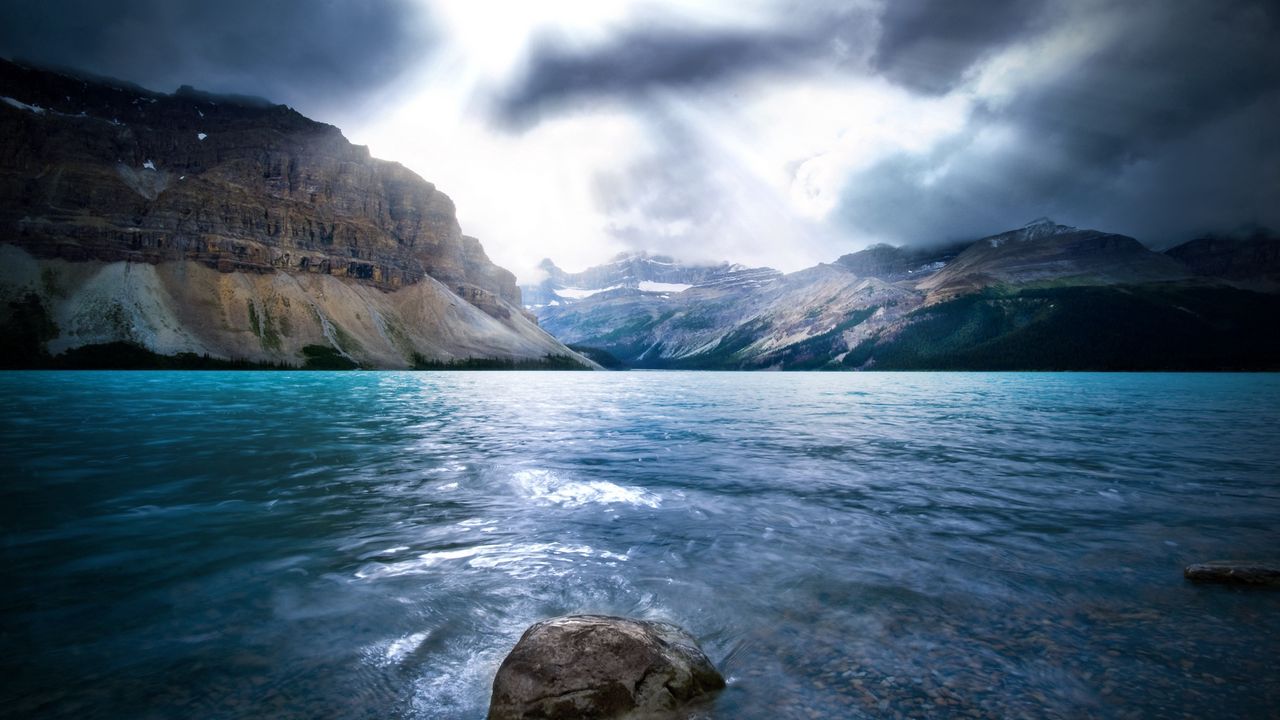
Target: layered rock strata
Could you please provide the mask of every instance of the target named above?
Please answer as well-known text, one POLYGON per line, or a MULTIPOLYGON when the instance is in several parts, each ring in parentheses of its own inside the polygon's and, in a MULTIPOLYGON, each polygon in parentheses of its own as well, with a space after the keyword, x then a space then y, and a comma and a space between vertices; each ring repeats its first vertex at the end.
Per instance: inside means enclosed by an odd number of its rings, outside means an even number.
MULTIPOLYGON (((163 288, 179 323, 174 332, 192 339, 174 347, 226 356, 288 361, 293 347, 284 328, 264 332, 264 317, 288 317, 278 298, 304 299, 314 320, 290 324, 334 337, 329 308, 333 294, 354 294, 366 300, 366 312, 345 308, 368 325, 370 344, 384 346, 364 359, 375 366, 405 366, 417 355, 446 359, 472 356, 529 357, 568 352, 522 311, 514 275, 490 262, 478 240, 462 234, 451 199, 401 164, 372 158, 367 148, 350 144, 336 127, 310 120, 287 107, 252 98, 207 95, 186 87, 169 96, 120 82, 52 72, 0 60, 0 243, 12 246, 1 292, 9 303, 35 292, 49 315, 117 314, 111 307, 64 307, 68 295, 83 295, 77 277, 127 272, 160 278, 142 284, 163 288), (471 312, 458 310, 438 328, 415 327, 407 309, 389 324, 369 319, 369 312, 413 305, 400 292, 433 306, 429 314, 444 319, 448 304, 464 303, 497 322, 475 322, 471 312), (267 288, 235 291, 236 300, 184 291, 179 276, 197 277, 205 285, 267 288), (31 272, 60 282, 61 296, 31 279, 31 272), (219 340, 228 333, 257 335, 257 342, 219 340), (237 279, 207 277, 188 264, 237 279), (20 261, 31 256, 40 267, 20 261)), ((117 285, 98 289, 128 305, 146 305, 117 285)), ((136 325, 163 327, 169 318, 143 313, 136 325)), ((78 342, 76 333, 61 332, 51 350, 78 342)), ((139 332, 114 334, 117 340, 147 340, 146 327, 139 332)))

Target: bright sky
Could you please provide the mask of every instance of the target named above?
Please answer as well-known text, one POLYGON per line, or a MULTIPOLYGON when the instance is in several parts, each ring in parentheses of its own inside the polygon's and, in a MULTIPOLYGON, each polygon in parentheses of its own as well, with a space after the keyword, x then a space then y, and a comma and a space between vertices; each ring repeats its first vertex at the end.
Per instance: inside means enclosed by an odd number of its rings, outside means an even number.
POLYGON ((791 271, 826 261, 884 238, 851 233, 832 219, 846 177, 897 153, 924 153, 963 130, 973 104, 972 88, 937 97, 917 96, 878 77, 816 70, 804 76, 757 74, 711 85, 654 89, 639 108, 631 98, 605 98, 547 115, 518 130, 497 126, 490 115, 491 95, 519 81, 528 55, 540 37, 552 37, 562 46, 587 50, 610 42, 638 17, 676 17, 716 31, 757 31, 779 21, 772 3, 684 3, 672 8, 652 3, 563 0, 517 3, 476 1, 435 4, 433 17, 441 26, 442 44, 427 65, 386 90, 381 111, 372 117, 356 113, 342 125, 352 142, 369 145, 375 157, 396 160, 412 168, 453 198, 465 233, 479 237, 492 258, 525 281, 536 277, 535 265, 546 256, 572 271, 603 262, 620 251, 641 249, 669 253, 686 260, 727 260, 791 271), (680 187, 645 187, 645 178, 664 185, 688 172, 700 176, 688 192, 701 194, 685 218, 678 212, 655 213, 643 195, 680 193, 680 187), (697 157, 670 158, 672 129, 684 135, 697 157), (611 178, 620 178, 618 192, 638 194, 634 203, 606 201, 611 178), (671 174, 643 169, 669 162, 697 165, 671 174))

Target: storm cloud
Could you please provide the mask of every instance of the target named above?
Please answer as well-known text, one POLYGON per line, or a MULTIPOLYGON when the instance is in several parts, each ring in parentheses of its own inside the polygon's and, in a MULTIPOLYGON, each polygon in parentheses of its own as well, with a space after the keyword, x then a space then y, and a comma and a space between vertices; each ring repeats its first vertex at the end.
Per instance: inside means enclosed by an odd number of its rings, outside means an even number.
MULTIPOLYGON (((1241 225, 1280 225, 1280 161, 1273 118, 1280 115, 1280 32, 1275 5, 1264 0, 1105 3, 1056 0, 988 0, 960 3, 937 0, 895 0, 868 11, 812 3, 803 10, 779 3, 775 23, 751 30, 709 31, 647 21, 594 46, 539 44, 495 107, 496 115, 514 129, 560 112, 577 112, 595 100, 622 100, 641 113, 661 115, 673 95, 704 103, 725 103, 724 88, 771 82, 777 86, 841 78, 885 82, 916 98, 954 98, 968 108, 961 128, 918 147, 881 154, 869 165, 852 164, 834 189, 839 196, 830 220, 850 242, 934 243, 998 232, 1039 216, 1133 234, 1156 247, 1241 225)), ((676 198, 650 210, 672 228, 681 214, 696 228, 726 203, 725 193, 690 194, 702 177, 725 172, 726 165, 690 166, 707 151, 690 147, 690 132, 670 133, 670 147, 650 154, 679 159, 668 163, 638 162, 627 175, 605 170, 609 198, 635 198, 631 205, 653 205, 653 198, 676 198), (675 182, 666 193, 654 188, 675 182)), ((849 114, 849 133, 862 132, 856 116, 865 107, 831 109, 849 114)), ((836 154, 818 149, 793 161, 795 167, 836 154)), ((622 224, 627 242, 642 243, 634 223, 622 224)), ((726 252, 738 238, 723 240, 726 252)))
POLYGON ((1047 0, 967 0, 961 3, 950 0, 894 0, 885 4, 880 20, 881 31, 872 60, 873 68, 894 81, 925 92, 937 93, 952 90, 971 66, 989 53, 1041 29, 1047 0))
POLYGON ((0 55, 44 65, 67 67, 134 82, 149 89, 169 92, 186 83, 208 91, 255 95, 321 115, 361 101, 428 56, 435 39, 424 7, 408 0, 281 2, 266 0, 110 0, 12 0, 0 4, 0 55))
POLYGON ((186 83, 210 91, 263 96, 341 126, 350 138, 419 172, 454 197, 464 228, 482 239, 491 257, 520 274, 548 255, 570 270, 603 261, 622 249, 800 268, 876 243, 931 244, 995 234, 1044 215, 1070 225, 1127 233, 1154 247, 1250 225, 1280 227, 1280 132, 1280 5, 1271 0, 858 0, 730 0, 690 3, 677 0, 547 0, 537 3, 414 0, 318 1, 12 0, 0 4, 0 54, 112 76, 164 92, 186 83))
POLYGON ((599 95, 643 99, 657 89, 691 89, 756 73, 797 74, 834 66, 851 72, 877 73, 917 90, 934 93, 949 91, 972 65, 993 50, 1034 31, 1044 14, 1046 0, 971 0, 962 4, 946 0, 893 0, 877 12, 849 3, 812 2, 799 7, 780 3, 772 25, 747 29, 707 28, 679 17, 641 16, 635 26, 604 44, 580 48, 547 36, 534 46, 522 75, 503 93, 495 109, 502 120, 518 126, 536 112, 599 95))
POLYGON ((645 101, 663 89, 694 91, 758 73, 802 73, 818 64, 848 64, 851 49, 859 53, 858 62, 864 62, 877 18, 863 8, 846 8, 821 1, 780 13, 766 26, 726 27, 706 26, 693 17, 682 17, 678 12, 637 16, 634 24, 602 44, 584 46, 568 43, 553 35, 543 36, 534 44, 521 73, 500 92, 493 110, 500 121, 517 129, 537 120, 539 116, 599 98, 645 101))
POLYGON ((537 115, 567 103, 602 96, 643 97, 655 90, 669 88, 692 89, 750 72, 794 65, 812 54, 811 39, 802 33, 783 30, 766 33, 750 33, 739 31, 700 33, 646 27, 629 33, 604 47, 586 51, 567 48, 551 39, 543 38, 534 48, 524 76, 501 96, 496 109, 502 121, 515 127, 536 120, 537 115))
MULTIPOLYGON (((927 155, 894 157, 850 179, 841 206, 842 219, 853 229, 909 241, 937 241, 977 236, 1010 227, 1020 219, 1050 214, 1062 221, 1133 234, 1154 246, 1167 246, 1197 234, 1228 231, 1240 225, 1280 225, 1279 147, 1273 121, 1280 113, 1280 51, 1275 14, 1263 2, 1199 3, 1131 3, 1124 12, 1075 18, 1062 36, 1083 35, 1099 23, 1097 39, 1062 69, 1051 68, 980 103, 964 132, 927 155)), ((1052 52, 1052 42, 1029 51, 1052 52)))

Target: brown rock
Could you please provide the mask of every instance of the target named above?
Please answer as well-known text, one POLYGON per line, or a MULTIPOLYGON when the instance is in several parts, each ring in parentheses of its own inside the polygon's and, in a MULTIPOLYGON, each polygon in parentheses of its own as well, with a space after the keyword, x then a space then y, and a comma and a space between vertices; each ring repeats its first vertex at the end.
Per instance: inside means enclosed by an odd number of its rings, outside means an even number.
POLYGON ((497 720, 590 718, 600 719, 671 717, 683 705, 724 687, 725 683, 693 637, 679 627, 666 623, 596 615, 572 615, 539 622, 528 629, 501 665, 495 678, 488 719, 497 720))
POLYGON ((1280 586, 1280 564, 1266 564, 1244 561, 1223 561, 1219 560, 1189 565, 1184 570, 1184 577, 1188 580, 1199 583, 1216 583, 1263 586, 1280 586))
POLYGON ((371 158, 367 147, 351 145, 337 128, 307 118, 287 107, 256 99, 214 96, 186 89, 167 96, 123 83, 90 81, 0 60, 0 95, 17 98, 39 111, 0 106, 0 224, 7 240, 44 259, 155 262, 194 260, 221 271, 323 273, 393 290, 431 277, 454 289, 460 285, 482 291, 481 309, 499 309, 492 297, 517 306, 521 303, 514 276, 491 263, 475 239, 463 237, 451 200, 431 184, 398 163, 371 158))

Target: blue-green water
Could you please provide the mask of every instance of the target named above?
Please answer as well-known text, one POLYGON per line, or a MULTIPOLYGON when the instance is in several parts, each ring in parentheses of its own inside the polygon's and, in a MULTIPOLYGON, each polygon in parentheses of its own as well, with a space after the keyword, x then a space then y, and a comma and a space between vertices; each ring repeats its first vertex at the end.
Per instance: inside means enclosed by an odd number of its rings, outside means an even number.
POLYGON ((865 717, 1266 717, 1280 709, 1280 593, 1188 585, 1180 568, 1196 560, 1280 555, 1280 375, 553 373, 78 373, 0 374, 3 548, 0 716, 38 718, 482 718, 494 670, 522 630, 537 619, 570 612, 599 612, 669 619, 691 629, 731 681, 705 715, 716 718, 865 717))

